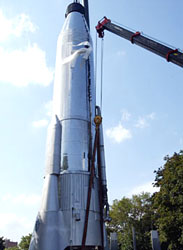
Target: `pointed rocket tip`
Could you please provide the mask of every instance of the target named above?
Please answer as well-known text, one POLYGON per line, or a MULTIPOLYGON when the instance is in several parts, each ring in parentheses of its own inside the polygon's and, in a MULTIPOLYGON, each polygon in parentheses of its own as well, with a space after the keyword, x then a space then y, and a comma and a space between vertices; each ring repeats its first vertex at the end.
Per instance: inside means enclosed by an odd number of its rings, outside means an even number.
POLYGON ((59 120, 58 116, 56 114, 55 116, 57 123, 59 120))
POLYGON ((52 125, 60 123, 60 121, 57 115, 55 114, 53 114, 51 119, 50 126, 52 126, 52 125))

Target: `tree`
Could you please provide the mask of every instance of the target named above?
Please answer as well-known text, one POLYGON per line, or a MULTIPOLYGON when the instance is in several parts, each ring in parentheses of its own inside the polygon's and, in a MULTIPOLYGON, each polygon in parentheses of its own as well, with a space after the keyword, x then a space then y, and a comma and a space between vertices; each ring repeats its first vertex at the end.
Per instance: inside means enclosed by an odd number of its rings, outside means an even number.
POLYGON ((125 197, 120 200, 114 200, 113 204, 110 209, 110 216, 112 220, 111 221, 108 226, 108 231, 111 232, 113 231, 118 233, 118 238, 119 242, 123 247, 124 250, 129 249, 129 250, 132 249, 132 238, 131 223, 131 219, 130 214, 131 216, 132 206, 131 201, 129 198, 125 198, 125 197))
POLYGON ((144 250, 150 250, 152 249, 150 237, 150 232, 153 228, 154 230, 153 217, 154 213, 152 208, 152 204, 151 197, 150 193, 143 193, 139 195, 133 195, 132 198, 132 210, 133 226, 134 227, 136 231, 136 235, 137 249, 144 250))
POLYGON ((4 237, 0 237, 0 250, 4 250, 5 248, 4 244, 5 242, 4 237))
POLYGON ((132 231, 132 227, 134 227, 136 232, 137 249, 144 250, 152 250, 150 239, 150 230, 152 229, 153 225, 152 221, 153 217, 152 205, 151 201, 151 197, 149 193, 143 193, 139 195, 135 195, 130 199, 125 197, 120 200, 115 200, 112 205, 110 209, 110 215, 112 219, 108 226, 108 232, 114 231, 118 233, 118 239, 121 246, 121 249, 125 250, 129 250, 133 249, 132 231))
MULTIPOLYGON (((21 240, 18 246, 16 247, 4 248, 6 249, 2 248, 5 250, 28 250, 29 248, 30 243, 32 235, 33 234, 30 234, 26 236, 22 236, 21 240)), ((0 249, 1 250, 1 247, 0 249)))
POLYGON ((153 196, 153 206, 156 212, 155 215, 155 222, 159 232, 160 236, 160 240, 162 243, 162 249, 170 249, 175 250, 183 249, 183 151, 180 151, 180 153, 174 153, 173 157, 166 156, 164 159, 166 162, 163 167, 161 167, 155 172, 156 174, 154 186, 161 188, 158 193, 157 191, 153 196))
POLYGON ((28 250, 29 248, 30 243, 32 235, 33 234, 30 234, 26 236, 22 236, 21 240, 19 244, 19 249, 22 250, 28 250))

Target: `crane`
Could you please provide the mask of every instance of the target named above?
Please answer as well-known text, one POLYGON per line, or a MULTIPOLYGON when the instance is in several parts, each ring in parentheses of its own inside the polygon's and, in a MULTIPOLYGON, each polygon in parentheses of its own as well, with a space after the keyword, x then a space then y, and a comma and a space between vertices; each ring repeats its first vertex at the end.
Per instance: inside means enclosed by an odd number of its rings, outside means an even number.
POLYGON ((171 62, 181 67, 183 67, 183 53, 178 49, 174 49, 154 40, 147 37, 143 35, 139 31, 135 32, 130 31, 123 27, 115 24, 111 22, 111 20, 106 17, 105 17, 99 21, 96 27, 96 29, 100 38, 104 38, 104 30, 107 30, 119 36, 128 40, 133 44, 135 44, 144 48, 164 58, 169 62, 171 62))

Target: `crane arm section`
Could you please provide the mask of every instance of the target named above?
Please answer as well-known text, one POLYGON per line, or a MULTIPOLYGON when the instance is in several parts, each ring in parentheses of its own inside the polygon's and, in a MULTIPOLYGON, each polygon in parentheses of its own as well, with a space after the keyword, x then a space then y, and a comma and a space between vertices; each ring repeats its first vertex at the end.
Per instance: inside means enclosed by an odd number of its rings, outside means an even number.
POLYGON ((144 36, 139 32, 134 33, 134 32, 128 30, 111 22, 111 20, 105 17, 100 21, 99 21, 97 27, 96 25, 96 29, 98 33, 100 38, 103 38, 104 34, 104 30, 107 30, 119 36, 128 40, 133 44, 135 44, 144 48, 164 58, 169 62, 171 62, 181 67, 183 67, 183 53, 181 52, 177 49, 173 49, 165 45, 144 36))

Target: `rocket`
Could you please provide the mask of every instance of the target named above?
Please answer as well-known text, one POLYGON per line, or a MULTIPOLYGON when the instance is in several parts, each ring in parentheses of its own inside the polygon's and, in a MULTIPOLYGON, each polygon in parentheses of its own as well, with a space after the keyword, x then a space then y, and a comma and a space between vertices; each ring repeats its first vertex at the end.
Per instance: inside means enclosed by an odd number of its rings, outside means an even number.
POLYGON ((65 17, 65 22, 59 35, 57 45, 56 64, 54 86, 52 119, 48 129, 46 157, 46 170, 43 191, 41 207, 37 217, 30 245, 29 250, 47 250, 92 249, 107 249, 107 239, 105 227, 105 222, 108 218, 108 206, 106 176, 103 135, 100 108, 96 106, 96 98, 94 76, 93 51, 92 42, 89 30, 89 19, 87 1, 84 0, 84 6, 76 1, 68 6, 65 17))

